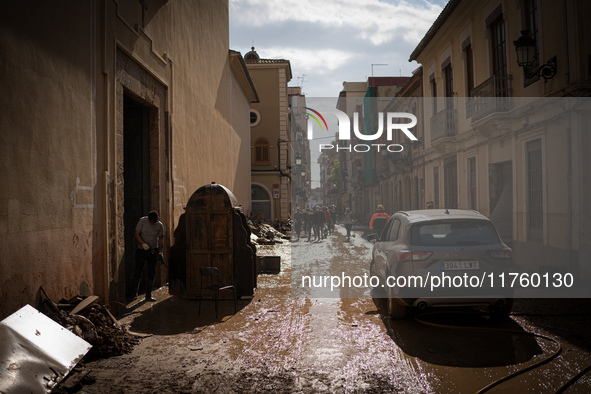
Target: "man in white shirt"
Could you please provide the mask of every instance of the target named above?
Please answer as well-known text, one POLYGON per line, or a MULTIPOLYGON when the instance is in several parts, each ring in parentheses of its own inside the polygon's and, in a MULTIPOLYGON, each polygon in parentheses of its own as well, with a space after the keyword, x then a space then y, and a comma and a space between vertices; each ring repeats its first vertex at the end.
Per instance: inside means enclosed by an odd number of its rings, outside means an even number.
POLYGON ((138 246, 135 257, 135 269, 133 277, 133 288, 135 291, 135 298, 137 298, 140 280, 143 274, 145 262, 147 261, 147 269, 146 292, 145 301, 150 302, 156 301, 151 295, 155 276, 155 271, 159 254, 159 248, 163 246, 164 236, 164 229, 163 225, 159 220, 157 211, 152 211, 146 216, 140 218, 135 230, 135 237, 138 242, 138 246))

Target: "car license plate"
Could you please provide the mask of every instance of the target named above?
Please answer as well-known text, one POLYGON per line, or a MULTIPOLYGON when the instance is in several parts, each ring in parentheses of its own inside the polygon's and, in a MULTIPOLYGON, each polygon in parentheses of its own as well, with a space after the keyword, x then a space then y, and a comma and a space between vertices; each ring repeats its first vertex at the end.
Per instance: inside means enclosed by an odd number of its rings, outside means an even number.
POLYGON ((445 261, 441 263, 441 270, 444 271, 467 270, 479 270, 479 261, 445 261))

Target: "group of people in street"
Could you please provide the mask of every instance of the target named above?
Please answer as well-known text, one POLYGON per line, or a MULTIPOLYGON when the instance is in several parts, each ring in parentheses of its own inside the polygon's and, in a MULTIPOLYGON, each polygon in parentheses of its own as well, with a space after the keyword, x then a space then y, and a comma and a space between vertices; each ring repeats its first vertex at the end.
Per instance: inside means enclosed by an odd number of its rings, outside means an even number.
POLYGON ((294 219, 293 227, 295 231, 296 240, 300 239, 302 231, 304 232, 304 237, 308 237, 308 242, 320 242, 325 239, 334 232, 337 219, 336 209, 334 206, 328 207, 324 207, 316 206, 314 209, 310 208, 303 211, 299 208, 297 208, 293 219, 294 219))
MULTIPOLYGON (((293 225, 295 240, 300 240, 303 231, 304 237, 307 237, 308 242, 319 242, 335 231, 335 224, 341 220, 346 230, 347 242, 349 242, 352 235, 352 229, 356 220, 353 213, 350 208, 346 208, 340 218, 337 216, 336 207, 324 207, 316 206, 315 208, 303 209, 297 208, 293 220, 293 225)), ((371 231, 380 234, 389 218, 382 204, 378 204, 375 212, 370 220, 369 225, 371 231)))

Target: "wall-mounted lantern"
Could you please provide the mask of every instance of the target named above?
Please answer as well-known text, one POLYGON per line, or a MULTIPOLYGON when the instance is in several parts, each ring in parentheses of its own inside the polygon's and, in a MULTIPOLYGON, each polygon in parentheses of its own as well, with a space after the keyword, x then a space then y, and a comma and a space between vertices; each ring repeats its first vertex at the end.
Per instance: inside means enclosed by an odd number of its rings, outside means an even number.
POLYGON ((552 57, 547 63, 540 66, 537 70, 533 71, 531 70, 536 56, 536 43, 527 30, 522 30, 519 38, 513 42, 516 50, 518 65, 524 69, 526 79, 532 78, 536 76, 543 77, 545 81, 554 77, 556 73, 556 56, 552 57))

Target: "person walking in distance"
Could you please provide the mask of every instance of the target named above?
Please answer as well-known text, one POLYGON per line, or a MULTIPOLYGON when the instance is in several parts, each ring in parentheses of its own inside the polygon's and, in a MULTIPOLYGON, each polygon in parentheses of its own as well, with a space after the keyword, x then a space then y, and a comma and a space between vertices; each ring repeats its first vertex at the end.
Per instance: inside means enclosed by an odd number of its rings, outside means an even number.
POLYGON ((314 214, 311 208, 310 207, 305 215, 306 226, 305 227, 305 231, 308 235, 308 242, 312 242, 311 240, 313 231, 315 231, 314 228, 314 214))
POLYGON ((332 222, 332 218, 329 210, 328 207, 323 207, 323 212, 325 220, 324 234, 324 238, 331 234, 332 222))
POLYGON ((346 208, 344 213, 343 216, 343 223, 345 226, 347 233, 347 242, 350 242, 351 231, 353 224, 353 215, 349 208, 346 208))
POLYGON ((297 208, 294 217, 294 221, 295 221, 294 225, 295 233, 297 237, 298 242, 300 238, 300 234, 304 220, 304 214, 302 213, 300 208, 297 208))
POLYGON ((371 217, 370 224, 370 230, 372 230, 379 235, 381 235, 382 230, 389 218, 389 215, 385 213, 383 205, 378 204, 376 209, 376 213, 371 217))
POLYGON ((135 257, 135 269, 133 277, 133 289, 135 292, 135 298, 137 298, 140 283, 144 270, 145 263, 147 262, 147 273, 145 301, 150 302, 156 301, 151 294, 154 282, 156 266, 158 260, 160 247, 163 247, 164 233, 164 229, 163 225, 159 220, 157 211, 151 211, 148 215, 139 219, 135 229, 135 238, 139 242, 135 257))

